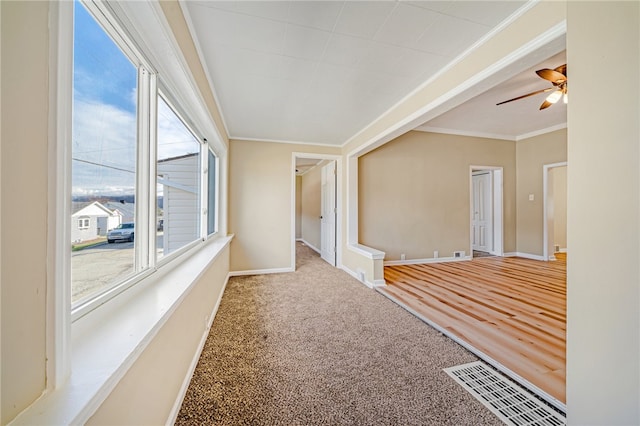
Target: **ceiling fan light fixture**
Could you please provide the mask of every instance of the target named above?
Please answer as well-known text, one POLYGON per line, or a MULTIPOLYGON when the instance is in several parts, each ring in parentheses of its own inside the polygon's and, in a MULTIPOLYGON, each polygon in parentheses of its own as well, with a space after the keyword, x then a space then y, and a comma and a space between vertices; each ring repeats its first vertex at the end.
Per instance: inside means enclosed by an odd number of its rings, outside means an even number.
POLYGON ((554 104, 562 97, 562 92, 561 90, 558 90, 553 92, 546 98, 547 103, 548 102, 554 104))

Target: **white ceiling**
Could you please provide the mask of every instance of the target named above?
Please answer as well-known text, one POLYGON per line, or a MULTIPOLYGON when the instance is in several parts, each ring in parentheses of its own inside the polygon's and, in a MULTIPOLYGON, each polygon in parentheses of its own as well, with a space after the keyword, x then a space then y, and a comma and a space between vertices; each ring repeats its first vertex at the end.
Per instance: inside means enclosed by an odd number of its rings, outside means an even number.
MULTIPOLYGON (((439 71, 524 5, 524 1, 268 1, 183 1, 182 4, 222 112, 230 138, 341 145, 417 87, 439 71)), ((490 135, 509 135, 513 138, 566 121, 566 108, 564 118, 548 119, 564 107, 556 105, 542 112, 529 103, 540 104, 543 100, 537 97, 489 109, 485 106, 546 86, 544 81, 530 71, 513 79, 426 124, 431 127, 490 135)), ((558 67, 554 59, 549 67, 558 67)))

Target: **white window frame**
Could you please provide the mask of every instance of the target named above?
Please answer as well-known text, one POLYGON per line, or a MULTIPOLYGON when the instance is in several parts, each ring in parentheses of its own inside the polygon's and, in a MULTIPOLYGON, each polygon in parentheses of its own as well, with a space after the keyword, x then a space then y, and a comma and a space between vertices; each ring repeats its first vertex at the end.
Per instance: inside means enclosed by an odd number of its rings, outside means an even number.
POLYGON ((81 230, 89 229, 90 227, 90 218, 88 217, 82 217, 78 218, 78 229, 81 230))
MULTIPOLYGON (((73 2, 54 2, 50 7, 49 85, 50 89, 49 128, 49 222, 47 238, 49 250, 47 288, 47 374, 45 398, 41 398, 19 416, 29 424, 29 419, 69 419, 81 423, 88 419, 88 414, 107 396, 100 390, 112 383, 112 376, 101 377, 100 383, 76 383, 76 379, 88 374, 95 374, 97 370, 90 365, 74 365, 75 374, 71 377, 72 359, 89 359, 81 355, 89 351, 101 349, 92 347, 103 339, 85 339, 110 321, 101 321, 102 315, 121 311, 137 295, 146 291, 128 292, 83 316, 72 317, 70 308, 71 292, 70 279, 71 275, 69 242, 72 227, 70 203, 65 202, 71 198, 71 161, 73 58, 73 2), (77 386, 86 387, 79 395, 77 386), (51 404, 51 398, 59 402, 51 404)), ((188 274, 177 293, 170 295, 170 304, 177 304, 198 274, 199 268, 204 268, 228 246, 232 236, 226 236, 227 173, 228 155, 226 143, 214 122, 192 76, 188 71, 188 63, 183 55, 159 4, 155 2, 104 3, 99 0, 85 0, 85 4, 106 12, 111 18, 102 17, 101 24, 111 26, 111 19, 122 26, 129 37, 133 34, 137 46, 142 46, 165 80, 155 82, 182 107, 186 107, 186 115, 209 139, 206 145, 212 150, 218 163, 216 170, 216 223, 217 232, 203 237, 206 242, 197 241, 193 247, 185 247, 184 252, 187 256, 172 256, 162 260, 165 267, 158 265, 145 276, 135 277, 138 282, 167 285, 163 277, 173 270, 184 271, 180 276, 188 274), (156 268, 160 274, 152 274, 156 268)), ((164 322, 164 314, 156 311, 153 324, 148 324, 134 347, 138 351, 149 343, 149 339, 164 322)), ((119 356, 117 371, 125 370, 135 358, 119 356)), ((119 334, 107 336, 113 342, 120 342, 119 334)), ((145 176, 153 176, 156 170, 147 170, 145 176)), ((152 197, 146 198, 155 203, 155 184, 152 197)), ((150 125, 148 130, 155 132, 155 127, 150 125)), ((155 228, 155 220, 149 222, 155 228)), ((146 284, 138 288, 150 288, 146 284)))
MULTIPOLYGON (((156 95, 162 97, 164 101, 167 105, 192 135, 199 144, 199 157, 200 163, 198 172, 200 176, 200 208, 201 212, 200 217, 200 234, 197 239, 168 254, 163 254, 162 259, 155 259, 156 265, 164 265, 188 250, 206 240, 206 232, 203 234, 202 224, 203 218, 202 207, 204 202, 206 191, 206 168, 202 161, 203 153, 206 148, 206 138, 199 136, 199 132, 195 130, 191 121, 187 119, 182 109, 174 103, 172 97, 159 88, 156 95)), ((157 206, 157 195, 155 192, 157 175, 157 171, 154 169, 153 179, 154 183, 152 186, 153 193, 152 195, 154 207, 157 206)), ((155 209, 152 217, 157 217, 155 209)), ((153 231, 155 236, 155 221, 153 231)), ((154 161, 154 167, 158 164, 154 161)), ((155 244, 155 237, 152 242, 155 244)))

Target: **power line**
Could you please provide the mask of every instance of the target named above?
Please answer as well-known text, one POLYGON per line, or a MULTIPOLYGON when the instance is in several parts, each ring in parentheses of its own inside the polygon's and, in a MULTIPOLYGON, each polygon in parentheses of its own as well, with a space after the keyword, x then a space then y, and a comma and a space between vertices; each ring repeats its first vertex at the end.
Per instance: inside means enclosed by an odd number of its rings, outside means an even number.
POLYGON ((74 158, 71 159, 74 161, 76 161, 101 167, 107 168, 111 169, 125 172, 135 174, 135 171, 133 171, 125 169, 98 163, 82 159, 74 158))

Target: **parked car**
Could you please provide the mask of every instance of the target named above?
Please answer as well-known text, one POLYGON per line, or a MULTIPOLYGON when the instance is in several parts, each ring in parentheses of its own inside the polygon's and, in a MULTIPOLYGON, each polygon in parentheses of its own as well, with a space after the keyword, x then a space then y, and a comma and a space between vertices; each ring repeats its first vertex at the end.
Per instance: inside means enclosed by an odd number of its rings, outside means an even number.
POLYGON ((132 222, 120 224, 117 228, 109 231, 107 235, 107 243, 113 243, 116 241, 127 241, 134 242, 134 223, 132 222))

